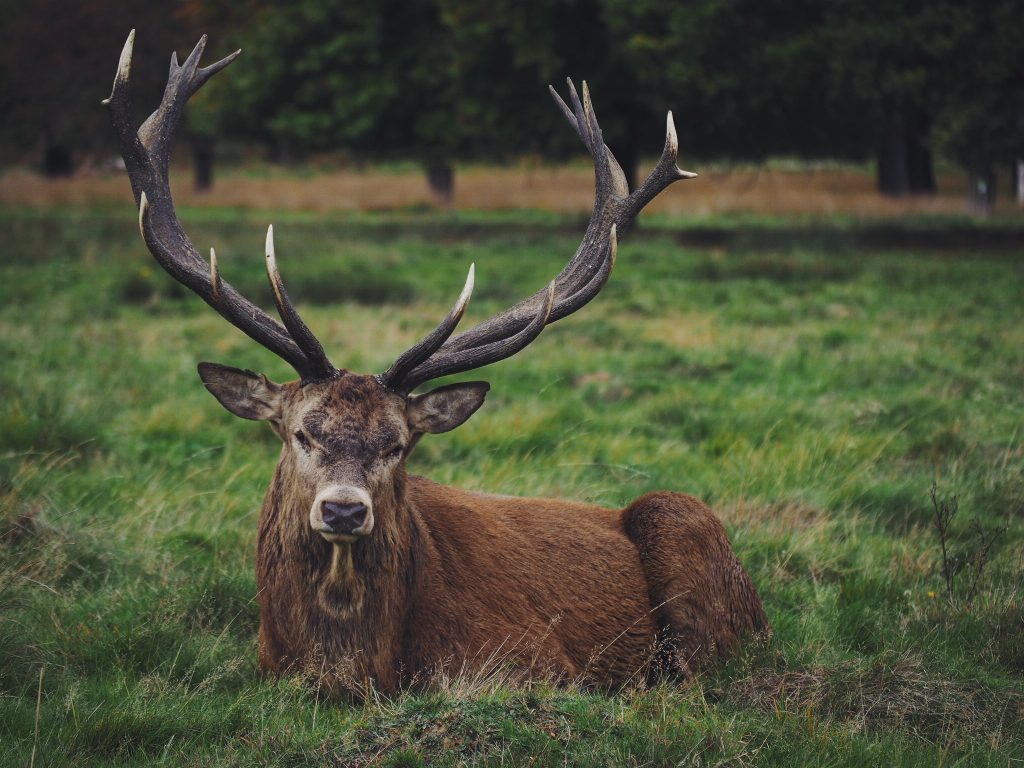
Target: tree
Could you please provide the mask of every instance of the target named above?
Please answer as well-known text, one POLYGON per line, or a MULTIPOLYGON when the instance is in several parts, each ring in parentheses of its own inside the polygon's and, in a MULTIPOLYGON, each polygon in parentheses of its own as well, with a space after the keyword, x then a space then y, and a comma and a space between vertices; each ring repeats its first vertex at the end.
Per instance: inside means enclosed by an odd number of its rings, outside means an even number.
POLYGON ((437 181, 442 175, 439 170, 461 151, 458 133, 450 130, 450 120, 458 108, 457 95, 450 79, 449 47, 434 3, 391 0, 358 5, 341 0, 301 0, 291 4, 266 7, 255 17, 245 37, 246 66, 237 68, 230 82, 230 112, 224 124, 238 134, 268 142, 279 159, 325 149, 345 148, 369 155, 388 156, 402 150, 416 153, 437 181))
MULTIPOLYGON (((5 43, 0 52, 0 75, 4 79, 0 94, 0 106, 5 118, 0 129, 0 140, 8 154, 40 153, 40 166, 49 176, 71 173, 77 157, 114 152, 108 116, 98 103, 107 95, 115 72, 111 57, 119 51, 132 25, 139 29, 131 79, 139 112, 158 101, 166 79, 168 56, 177 47, 189 50, 210 19, 190 16, 176 0, 156 0, 144 4, 123 0, 94 0, 71 4, 58 0, 4 0, 1 16, 5 43)), ((223 42, 212 43, 212 54, 222 50, 223 42)))
MULTIPOLYGON (((225 87, 224 78, 216 78, 194 96, 186 113, 186 134, 192 153, 194 187, 198 192, 212 188, 216 148, 221 137, 227 130, 227 116, 233 114, 230 91, 225 87)), ((226 53, 237 46, 239 36, 236 31, 244 29, 249 22, 264 6, 263 0, 236 0, 230 3, 216 3, 205 0, 180 0, 173 15, 181 27, 190 30, 201 30, 212 34, 210 45, 213 52, 226 53)), ((193 45, 198 35, 194 34, 177 43, 193 45)))
POLYGON ((1024 155, 1024 88, 1021 84, 1024 62, 1024 16, 1018 3, 1011 0, 990 0, 973 4, 963 13, 956 41, 943 73, 946 86, 942 93, 936 131, 939 146, 968 170, 968 197, 973 208, 984 214, 994 208, 997 186, 997 168, 1013 167, 1024 155))
POLYGON ((828 61, 828 88, 839 97, 850 99, 865 111, 873 140, 879 191, 890 195, 929 194, 935 191, 931 134, 944 83, 939 74, 942 64, 951 54, 964 23, 965 5, 951 0, 856 0, 831 0, 820 37, 830 53, 828 61))
POLYGON ((864 155, 864 119, 850 103, 824 87, 829 52, 820 34, 826 22, 823 4, 812 0, 696 0, 685 3, 667 4, 656 0, 617 3, 615 37, 626 45, 626 60, 637 73, 645 99, 662 107, 675 105, 682 146, 688 151, 707 157, 760 160, 772 154, 793 153, 814 157, 856 157, 864 155))
POLYGON ((650 108, 606 20, 616 4, 594 0, 540 0, 527 4, 505 0, 417 0, 413 2, 385 0, 356 7, 340 0, 302 0, 288 5, 264 9, 251 26, 245 45, 249 65, 233 75, 233 117, 227 127, 271 144, 279 157, 325 149, 344 148, 368 157, 415 156, 423 165, 433 188, 444 198, 452 194, 452 160, 479 158, 494 161, 531 151, 559 155, 580 150, 545 95, 545 86, 573 73, 599 81, 607 138, 631 175, 636 164, 636 147, 641 138, 662 139, 651 132, 650 108))
MULTIPOLYGON (((934 192, 933 139, 953 79, 971 93, 977 84, 964 74, 964 46, 976 17, 990 13, 991 8, 945 0, 699 0, 670 4, 655 0, 622 3, 622 28, 633 54, 633 60, 658 91, 700 116, 683 130, 680 139, 701 154, 757 159, 773 153, 793 153, 814 157, 876 157, 879 191, 895 195, 934 192)), ((1001 98, 1011 84, 993 82, 987 98, 1001 98)))

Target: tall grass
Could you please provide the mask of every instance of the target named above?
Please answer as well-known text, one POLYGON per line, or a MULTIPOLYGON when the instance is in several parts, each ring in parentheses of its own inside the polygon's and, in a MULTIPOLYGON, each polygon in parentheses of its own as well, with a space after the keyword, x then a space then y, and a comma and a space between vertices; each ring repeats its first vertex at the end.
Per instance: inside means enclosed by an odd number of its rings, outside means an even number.
MULTIPOLYGON (((412 470, 443 482, 501 493, 571 497, 615 506, 656 487, 684 490, 707 498, 727 522, 732 541, 763 595, 775 636, 691 685, 666 684, 609 692, 463 677, 357 705, 320 699, 316 687, 297 679, 263 680, 255 664, 254 541, 256 511, 276 458, 276 438, 262 426, 232 419, 205 393, 194 372, 197 360, 212 359, 288 379, 286 365, 261 350, 150 266, 130 217, 91 211, 61 214, 0 212, 6 240, 0 269, 0 764, 77 765, 416 765, 475 764, 1004 765, 1024 758, 1024 429, 1024 278, 1020 251, 861 249, 855 227, 824 247, 774 234, 771 247, 688 248, 652 231, 623 243, 615 275, 594 305, 549 329, 524 354, 482 372, 494 386, 486 407, 456 433, 424 440, 411 459, 412 470), (969 556, 976 525, 999 534, 974 599, 947 599, 928 491, 934 481, 943 496, 958 494, 961 511, 950 527, 949 551, 969 556)), ((356 370, 379 371, 445 312, 470 260, 477 263, 479 292, 466 323, 478 320, 548 281, 577 245, 563 227, 532 229, 527 215, 520 230, 509 216, 498 229, 443 216, 425 230, 294 218, 278 231, 278 251, 292 294, 336 361, 356 370)), ((224 278, 264 301, 260 219, 235 212, 189 215, 196 242, 216 245, 224 278)))

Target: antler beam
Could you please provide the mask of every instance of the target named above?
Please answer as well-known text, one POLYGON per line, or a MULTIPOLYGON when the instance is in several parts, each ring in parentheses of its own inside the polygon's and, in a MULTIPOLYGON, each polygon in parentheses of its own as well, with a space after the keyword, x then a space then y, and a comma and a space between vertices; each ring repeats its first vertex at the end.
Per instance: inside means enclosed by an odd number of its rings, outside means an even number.
MULTIPOLYGON (((618 237, 630 226, 642 209, 662 191, 676 181, 697 176, 677 167, 678 143, 672 113, 668 112, 664 150, 656 166, 638 189, 631 193, 620 165, 603 140, 603 135, 594 111, 588 86, 584 81, 582 100, 571 80, 567 80, 571 107, 549 86, 556 104, 584 143, 594 160, 595 172, 595 203, 589 223, 578 250, 552 283, 497 315, 467 331, 449 338, 428 357, 412 367, 393 365, 381 379, 389 386, 400 391, 408 392, 428 380, 495 362, 519 351, 547 325, 575 312, 595 297, 608 279, 615 260, 618 237), (537 320, 542 314, 546 319, 538 327, 537 320)), ((421 349, 426 339, 412 349, 421 349)), ((436 339, 436 331, 426 338, 436 339)), ((408 351, 399 360, 407 359, 408 351)))
POLYGON ((102 102, 108 108, 138 207, 141 233, 153 257, 172 277, 198 295, 232 324, 263 346, 289 363, 304 380, 324 379, 337 374, 321 346, 293 308, 284 289, 273 255, 272 233, 268 233, 267 267, 277 306, 284 322, 284 327, 221 278, 216 257, 212 250, 208 265, 186 234, 175 211, 169 184, 168 169, 171 146, 187 100, 214 75, 226 67, 239 55, 238 51, 207 67, 198 67, 207 39, 204 34, 184 63, 179 65, 176 53, 172 54, 167 84, 160 104, 136 131, 133 124, 129 87, 130 72, 135 33, 132 29, 123 48, 110 96, 102 102))
MULTIPOLYGON (((467 332, 452 336, 468 304, 474 281, 474 267, 470 268, 465 287, 449 314, 431 333, 399 357, 380 378, 391 389, 405 393, 431 379, 480 367, 512 356, 535 339, 544 327, 580 309, 597 295, 609 277, 615 262, 618 237, 629 227, 642 209, 672 182, 697 176, 676 166, 678 143, 671 112, 667 116, 666 141, 660 160, 642 185, 630 194, 622 168, 604 142, 585 81, 582 99, 569 79, 569 105, 551 88, 552 97, 593 157, 595 170, 595 201, 590 221, 577 251, 557 277, 545 287, 467 332)), ((129 82, 135 30, 131 31, 125 44, 107 104, 139 209, 139 228, 150 252, 165 271, 204 300, 233 325, 288 362, 306 381, 330 378, 338 373, 320 344, 292 305, 277 267, 272 227, 267 231, 266 269, 282 325, 223 281, 213 248, 207 263, 186 235, 174 207, 168 179, 169 152, 187 100, 211 77, 234 61, 240 50, 207 67, 198 66, 208 38, 204 35, 182 65, 172 53, 167 84, 159 106, 136 131, 131 116, 129 82)))

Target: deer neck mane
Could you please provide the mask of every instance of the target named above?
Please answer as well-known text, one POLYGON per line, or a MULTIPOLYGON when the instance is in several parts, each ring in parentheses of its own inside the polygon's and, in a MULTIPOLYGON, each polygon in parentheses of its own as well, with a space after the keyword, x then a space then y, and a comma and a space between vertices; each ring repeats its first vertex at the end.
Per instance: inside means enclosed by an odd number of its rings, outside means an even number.
POLYGON ((374 529, 369 535, 353 543, 330 544, 308 529, 306 533, 326 545, 327 563, 318 596, 321 607, 326 611, 337 611, 340 615, 363 615, 374 620, 383 620, 390 614, 404 613, 409 595, 409 586, 414 583, 417 560, 415 553, 420 532, 417 518, 408 513, 405 495, 405 476, 403 472, 390 487, 374 499, 374 529))
POLYGON ((400 641, 417 580, 422 531, 418 516, 407 507, 405 471, 398 472, 392 485, 374 498, 374 529, 369 535, 350 544, 332 544, 310 528, 308 522, 313 493, 296 481, 283 461, 278 466, 264 503, 259 529, 258 556, 258 588, 274 601, 293 601, 285 614, 312 628, 321 627, 330 632, 330 639, 311 637, 312 642, 327 645, 343 645, 353 650, 384 648, 400 641))

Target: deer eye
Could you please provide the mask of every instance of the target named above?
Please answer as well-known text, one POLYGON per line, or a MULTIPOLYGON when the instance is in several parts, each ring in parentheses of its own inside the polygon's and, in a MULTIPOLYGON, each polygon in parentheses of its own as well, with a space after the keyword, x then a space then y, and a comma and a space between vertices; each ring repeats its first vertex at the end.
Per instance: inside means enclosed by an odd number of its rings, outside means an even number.
POLYGON ((382 457, 384 461, 389 463, 401 458, 405 449, 403 445, 397 444, 387 451, 382 457))
POLYGON ((311 444, 308 438, 302 430, 298 430, 294 434, 296 441, 304 450, 309 451, 311 448, 311 444))

